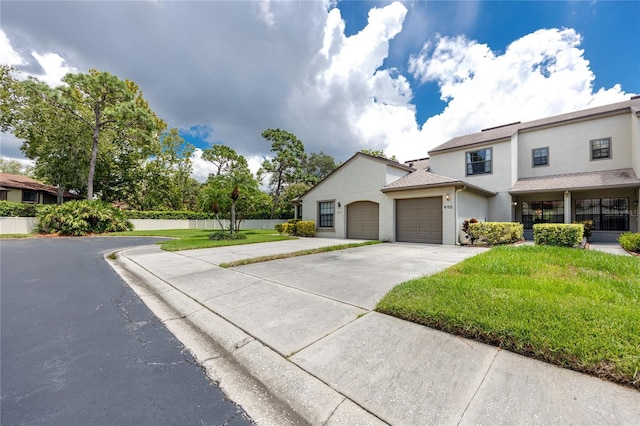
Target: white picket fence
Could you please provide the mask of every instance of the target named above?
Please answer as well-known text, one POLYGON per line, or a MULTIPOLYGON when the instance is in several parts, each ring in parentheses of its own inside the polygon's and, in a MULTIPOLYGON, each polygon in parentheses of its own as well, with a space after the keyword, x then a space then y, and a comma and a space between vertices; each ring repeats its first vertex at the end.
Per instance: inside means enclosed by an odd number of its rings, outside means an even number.
MULTIPOLYGON (((218 221, 209 219, 191 220, 144 219, 133 219, 132 222, 135 230, 144 230, 191 229, 221 229, 218 221)), ((0 217, 0 234, 28 234, 32 232, 36 225, 36 218, 28 217, 0 217)), ((249 219, 241 222, 241 229, 274 229, 276 224, 287 222, 283 220, 257 219, 249 219)), ((221 220, 224 229, 229 229, 229 221, 221 220)))

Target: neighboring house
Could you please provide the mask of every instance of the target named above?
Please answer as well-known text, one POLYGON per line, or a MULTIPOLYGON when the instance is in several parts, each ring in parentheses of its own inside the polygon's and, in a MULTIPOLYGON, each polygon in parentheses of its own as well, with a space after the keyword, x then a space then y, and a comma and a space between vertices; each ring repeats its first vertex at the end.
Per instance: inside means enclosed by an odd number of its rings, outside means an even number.
POLYGON ((300 198, 303 219, 316 221, 317 235, 341 238, 376 238, 380 240, 453 244, 458 243, 458 233, 465 219, 476 218, 482 221, 515 221, 524 223, 526 237, 531 238, 533 223, 567 223, 586 220, 594 220, 593 241, 613 241, 624 231, 639 231, 638 202, 640 191, 640 96, 627 101, 523 123, 514 123, 455 138, 431 150, 428 159, 415 160, 402 164, 360 153, 355 155, 300 198))
MULTIPOLYGON (((47 185, 22 175, 17 175, 5 173, 0 173, 0 200, 4 201, 28 203, 39 204, 55 204, 57 201, 57 189, 55 186, 47 185)), ((66 191, 64 197, 64 201, 80 198, 66 191)))

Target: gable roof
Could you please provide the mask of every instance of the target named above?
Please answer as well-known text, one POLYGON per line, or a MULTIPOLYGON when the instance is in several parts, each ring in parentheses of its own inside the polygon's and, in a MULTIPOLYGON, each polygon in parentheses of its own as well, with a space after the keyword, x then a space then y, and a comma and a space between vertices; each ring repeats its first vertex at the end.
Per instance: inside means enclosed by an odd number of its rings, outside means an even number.
POLYGON ((299 200, 311 192, 320 185, 322 184, 339 170, 346 166, 357 158, 361 157, 380 162, 388 165, 405 171, 410 172, 414 171, 415 169, 404 164, 399 163, 395 161, 381 157, 375 156, 361 152, 357 152, 345 162, 341 164, 329 174, 319 182, 312 187, 304 193, 292 201, 299 200))
POLYGON ((603 171, 555 175, 549 176, 519 179, 508 193, 514 194, 531 193, 531 192, 575 190, 579 189, 583 190, 596 188, 601 189, 627 187, 640 187, 640 181, 632 169, 607 170, 603 171))
POLYGON ((448 186, 465 186, 473 190, 481 193, 485 195, 494 196, 495 192, 488 191, 460 180, 439 175, 429 172, 424 169, 419 169, 385 186, 382 190, 382 192, 402 191, 415 189, 434 188, 448 186))
MULTIPOLYGON (((44 192, 52 195, 57 196, 57 188, 54 186, 45 184, 23 175, 17 175, 5 173, 0 173, 0 186, 2 190, 19 189, 44 192)), ((77 196, 65 190, 64 196, 70 198, 76 198, 77 196)))
POLYGON ((635 114, 640 114, 640 97, 636 96, 626 101, 558 115, 522 123, 518 122, 490 128, 472 134, 456 137, 440 145, 429 151, 430 155, 434 153, 448 151, 476 145, 510 139, 512 135, 520 131, 527 131, 568 122, 584 120, 598 116, 602 116, 613 115, 626 112, 631 112, 635 114))

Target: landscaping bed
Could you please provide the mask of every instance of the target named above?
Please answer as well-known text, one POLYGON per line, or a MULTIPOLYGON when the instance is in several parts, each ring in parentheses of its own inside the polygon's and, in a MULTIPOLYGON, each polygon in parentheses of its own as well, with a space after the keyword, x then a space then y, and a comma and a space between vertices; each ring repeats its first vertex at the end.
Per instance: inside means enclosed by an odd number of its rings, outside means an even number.
POLYGON ((377 306, 377 311, 480 341, 511 351, 640 389, 640 258, 619 256, 588 250, 543 246, 496 247, 496 248, 466 260, 438 274, 406 282, 393 289, 377 306))

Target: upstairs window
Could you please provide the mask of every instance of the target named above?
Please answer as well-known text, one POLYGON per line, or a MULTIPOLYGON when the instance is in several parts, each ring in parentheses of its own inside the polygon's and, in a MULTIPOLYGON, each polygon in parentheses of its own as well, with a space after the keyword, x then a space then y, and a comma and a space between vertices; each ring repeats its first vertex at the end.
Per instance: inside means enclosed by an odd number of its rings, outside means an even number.
POLYGON ((611 158, 611 138, 603 138, 590 141, 591 153, 591 160, 604 159, 611 158))
POLYGON ((318 204, 319 214, 319 218, 318 222, 319 224, 319 228, 334 228, 334 201, 326 201, 324 202, 319 202, 318 204))
POLYGON ((467 176, 472 175, 492 173, 492 149, 488 148, 475 151, 471 151, 466 153, 466 172, 467 176))
POLYGON ((543 148, 537 148, 532 150, 532 161, 533 167, 546 166, 548 165, 548 156, 549 150, 548 146, 543 148))

